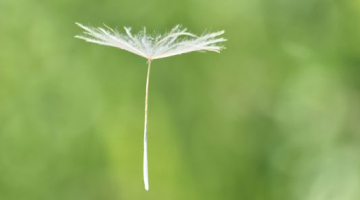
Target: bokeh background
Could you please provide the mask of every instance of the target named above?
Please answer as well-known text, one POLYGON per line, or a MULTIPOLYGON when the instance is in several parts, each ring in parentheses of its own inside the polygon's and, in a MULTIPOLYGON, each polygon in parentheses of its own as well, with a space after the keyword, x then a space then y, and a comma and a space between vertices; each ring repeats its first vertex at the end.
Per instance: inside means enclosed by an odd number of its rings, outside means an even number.
POLYGON ((360 0, 195 0, 104 1, 86 0, 0 0, 0 200, 115 200, 132 199, 211 200, 215 199, 254 200, 360 200, 360 0), (225 29, 226 49, 220 53, 192 53, 154 61, 150 81, 149 114, 149 162, 150 192, 144 190, 142 175, 143 118, 146 68, 146 60, 130 53, 114 48, 88 43, 74 38, 81 30, 74 22, 101 27, 103 23, 122 31, 122 26, 132 26, 135 32, 145 26, 151 32, 161 33, 180 23, 194 33, 200 34, 205 30, 215 31, 225 29))

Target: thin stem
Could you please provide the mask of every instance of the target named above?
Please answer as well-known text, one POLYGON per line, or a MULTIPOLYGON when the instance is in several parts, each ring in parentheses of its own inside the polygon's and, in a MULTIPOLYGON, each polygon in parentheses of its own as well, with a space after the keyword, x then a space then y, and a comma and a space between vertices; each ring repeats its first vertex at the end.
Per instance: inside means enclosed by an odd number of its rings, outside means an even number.
POLYGON ((149 190, 149 186, 148 171, 148 167, 147 148, 147 121, 148 103, 148 93, 149 83, 150 73, 151 61, 149 58, 148 62, 148 66, 146 83, 146 87, 145 102, 145 113, 144 132, 144 146, 143 165, 143 175, 145 187, 146 190, 149 190))

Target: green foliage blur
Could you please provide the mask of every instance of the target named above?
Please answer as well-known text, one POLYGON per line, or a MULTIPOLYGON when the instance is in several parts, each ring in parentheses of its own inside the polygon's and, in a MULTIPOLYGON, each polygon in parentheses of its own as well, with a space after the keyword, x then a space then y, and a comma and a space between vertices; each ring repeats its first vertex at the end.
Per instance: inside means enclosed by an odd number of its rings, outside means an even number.
POLYGON ((215 200, 360 200, 360 0, 160 0, 104 1, 86 0, 0 0, 0 200, 121 200, 126 199, 215 200), (149 167, 150 191, 144 191, 142 175, 143 128, 146 67, 146 59, 118 49, 84 42, 73 37, 83 31, 74 22, 100 27, 104 23, 121 31, 123 26, 131 26, 135 32, 145 26, 149 32, 161 33, 180 23, 196 35, 205 31, 225 30, 226 49, 220 53, 192 53, 154 61, 152 65, 149 102, 149 167))

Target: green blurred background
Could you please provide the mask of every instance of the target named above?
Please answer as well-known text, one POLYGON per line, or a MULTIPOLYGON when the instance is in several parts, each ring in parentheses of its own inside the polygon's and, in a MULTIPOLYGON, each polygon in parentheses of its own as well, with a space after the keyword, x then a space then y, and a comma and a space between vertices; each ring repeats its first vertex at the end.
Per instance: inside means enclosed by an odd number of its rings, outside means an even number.
POLYGON ((173 1, 161 0, 105 1, 86 0, 0 0, 0 200, 114 200, 131 199, 210 200, 214 199, 255 200, 360 200, 360 0, 183 0, 173 1), (144 190, 142 175, 143 118, 146 68, 146 60, 130 53, 114 48, 88 43, 74 38, 81 30, 74 22, 100 27, 103 23, 122 31, 122 26, 132 26, 135 32, 145 26, 151 32, 161 33, 180 23, 194 33, 200 34, 205 30, 215 31, 225 29, 226 49, 220 53, 194 53, 153 61, 150 83, 149 112, 149 162, 150 192, 144 190))

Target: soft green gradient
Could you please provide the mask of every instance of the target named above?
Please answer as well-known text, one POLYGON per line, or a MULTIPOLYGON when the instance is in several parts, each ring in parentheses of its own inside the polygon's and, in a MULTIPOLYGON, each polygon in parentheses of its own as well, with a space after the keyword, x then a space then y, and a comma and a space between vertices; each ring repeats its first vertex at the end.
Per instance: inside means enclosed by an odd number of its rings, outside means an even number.
POLYGON ((217 0, 139 1, 9 0, 0 0, 0 200, 166 200, 360 200, 360 0, 217 0), (100 27, 103 22, 112 27, 132 26, 136 32, 144 26, 150 31, 162 32, 170 29, 176 24, 181 24, 200 35, 204 30, 215 31, 225 29, 226 49, 221 53, 191 53, 152 62, 149 103, 149 164, 150 192, 145 192, 142 178, 143 120, 146 68, 146 60, 130 53, 114 48, 88 43, 74 38, 81 30, 74 22, 100 27))

